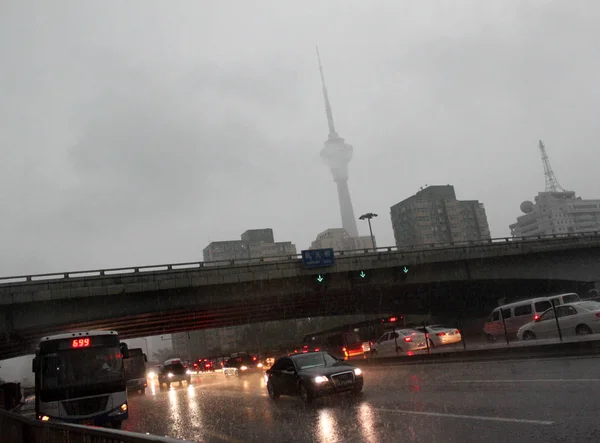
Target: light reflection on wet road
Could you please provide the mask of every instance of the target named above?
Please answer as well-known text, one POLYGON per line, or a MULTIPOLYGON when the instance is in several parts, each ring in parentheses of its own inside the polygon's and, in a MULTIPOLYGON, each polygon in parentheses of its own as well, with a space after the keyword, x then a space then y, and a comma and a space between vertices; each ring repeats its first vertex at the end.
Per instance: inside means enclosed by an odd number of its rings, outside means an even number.
POLYGON ((298 398, 284 397, 273 403, 267 396, 264 379, 258 374, 244 378, 225 378, 221 372, 193 377, 191 386, 174 386, 169 390, 160 390, 157 385, 151 385, 145 396, 130 396, 130 419, 123 425, 126 430, 180 438, 200 442, 261 442, 272 441, 329 443, 403 441, 428 443, 478 441, 496 442, 517 441, 600 441, 600 434, 595 431, 596 411, 600 406, 600 379, 597 375, 600 359, 593 358, 520 361, 455 364, 395 366, 365 368, 365 393, 357 399, 346 396, 318 400, 313 407, 305 407, 298 398))

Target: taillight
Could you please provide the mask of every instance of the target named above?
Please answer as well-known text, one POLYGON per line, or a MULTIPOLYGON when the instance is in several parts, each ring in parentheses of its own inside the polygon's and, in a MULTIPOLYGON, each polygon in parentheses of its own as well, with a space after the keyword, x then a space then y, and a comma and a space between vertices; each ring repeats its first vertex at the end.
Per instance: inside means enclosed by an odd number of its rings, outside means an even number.
POLYGON ((459 330, 455 330, 455 334, 460 334, 460 331, 459 330))
POLYGON ((429 333, 426 333, 425 336, 427 338, 429 338, 429 333))
POLYGON ((537 314, 535 314, 534 317, 534 321, 539 319, 539 315, 537 314))
POLYGON ((598 317, 600 317, 600 312, 597 312, 596 315, 598 317))
POLYGON ((440 332, 435 334, 440 337, 447 335, 443 332, 440 332))
POLYGON ((412 342, 412 337, 408 336, 406 337, 404 337, 404 341, 407 342, 412 342))
POLYGON ((319 352, 319 348, 315 348, 315 352, 319 352))

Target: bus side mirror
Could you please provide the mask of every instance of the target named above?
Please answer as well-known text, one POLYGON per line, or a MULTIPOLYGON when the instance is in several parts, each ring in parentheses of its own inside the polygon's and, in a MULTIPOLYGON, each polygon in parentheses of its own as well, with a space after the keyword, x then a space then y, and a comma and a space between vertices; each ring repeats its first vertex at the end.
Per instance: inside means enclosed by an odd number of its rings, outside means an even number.
POLYGON ((32 372, 34 372, 35 373, 37 369, 37 358, 33 358, 32 363, 32 372))
POLYGON ((148 363, 146 362, 148 361, 147 358, 146 354, 143 354, 144 362, 148 363))
POLYGON ((129 358, 129 352, 127 344, 122 342, 120 345, 120 350, 123 357, 125 359, 129 358))

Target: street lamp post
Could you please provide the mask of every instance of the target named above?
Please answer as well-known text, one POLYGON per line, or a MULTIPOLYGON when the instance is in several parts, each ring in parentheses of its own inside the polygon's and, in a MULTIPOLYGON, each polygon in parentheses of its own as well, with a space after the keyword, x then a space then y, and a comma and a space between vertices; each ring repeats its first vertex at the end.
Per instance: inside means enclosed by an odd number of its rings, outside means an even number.
POLYGON ((361 220, 365 220, 365 218, 368 222, 370 233, 371 238, 372 242, 372 246, 374 251, 376 250, 376 247, 372 229, 371 224, 371 219, 378 216, 376 213, 370 213, 372 212, 361 215, 359 218, 361 220))

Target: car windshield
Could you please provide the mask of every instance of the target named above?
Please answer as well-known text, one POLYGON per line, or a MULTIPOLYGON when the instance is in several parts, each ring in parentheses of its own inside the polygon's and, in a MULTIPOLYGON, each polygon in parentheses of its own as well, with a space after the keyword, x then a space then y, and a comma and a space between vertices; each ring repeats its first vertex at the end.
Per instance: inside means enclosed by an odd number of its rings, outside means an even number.
POLYGON ((111 347, 109 348, 92 348, 68 350, 45 355, 41 360, 42 368, 42 382, 43 388, 49 389, 89 385, 101 382, 108 382, 117 381, 123 378, 123 363, 119 347, 111 347))
POLYGON ((336 363, 338 360, 334 358, 334 357, 327 353, 310 353, 297 356, 294 359, 296 365, 300 370, 305 369, 316 367, 322 367, 336 363))

